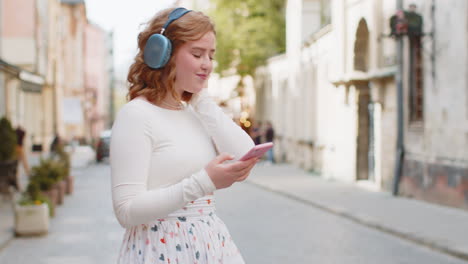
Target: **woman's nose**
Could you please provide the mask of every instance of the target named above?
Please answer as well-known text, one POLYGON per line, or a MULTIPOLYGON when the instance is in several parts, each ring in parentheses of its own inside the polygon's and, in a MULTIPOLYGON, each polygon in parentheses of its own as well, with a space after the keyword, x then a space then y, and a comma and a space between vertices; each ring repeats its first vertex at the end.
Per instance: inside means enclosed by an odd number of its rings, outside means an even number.
POLYGON ((202 61, 201 68, 204 70, 210 70, 212 65, 212 62, 210 58, 206 56, 204 56, 204 59, 202 61))

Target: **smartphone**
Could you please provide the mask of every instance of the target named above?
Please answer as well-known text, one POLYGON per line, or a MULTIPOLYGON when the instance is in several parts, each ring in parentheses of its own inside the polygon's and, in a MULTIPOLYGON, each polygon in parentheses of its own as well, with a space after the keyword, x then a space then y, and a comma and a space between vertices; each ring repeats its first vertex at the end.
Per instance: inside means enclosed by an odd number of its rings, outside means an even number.
POLYGON ((269 143, 265 143, 254 146, 253 148, 242 157, 238 160, 241 161, 245 161, 252 158, 259 157, 263 156, 267 151, 273 147, 273 143, 271 142, 267 142, 269 143))

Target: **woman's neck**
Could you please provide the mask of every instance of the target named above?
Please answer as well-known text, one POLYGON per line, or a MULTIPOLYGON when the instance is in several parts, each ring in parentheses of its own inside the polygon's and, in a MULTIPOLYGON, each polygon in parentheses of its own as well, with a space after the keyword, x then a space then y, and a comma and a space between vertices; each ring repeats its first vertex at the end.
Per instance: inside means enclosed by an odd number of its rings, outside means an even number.
POLYGON ((182 110, 184 106, 183 105, 180 100, 175 99, 172 95, 168 94, 167 94, 164 99, 161 100, 157 105, 164 108, 172 110, 182 110))

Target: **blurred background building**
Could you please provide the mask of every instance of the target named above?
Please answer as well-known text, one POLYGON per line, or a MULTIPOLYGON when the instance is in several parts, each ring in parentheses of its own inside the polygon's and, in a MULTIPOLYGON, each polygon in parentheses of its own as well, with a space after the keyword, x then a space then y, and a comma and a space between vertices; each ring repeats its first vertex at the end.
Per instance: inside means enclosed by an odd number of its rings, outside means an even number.
POLYGON ((110 91, 113 79, 112 46, 112 34, 89 22, 86 15, 85 0, 52 0, 46 1, 24 0, 0 0, 0 57, 1 61, 0 86, 0 115, 4 115, 11 120, 14 126, 22 125, 27 131, 26 150, 35 145, 35 149, 46 151, 56 133, 66 140, 78 139, 84 142, 93 142, 102 130, 108 127, 111 108, 110 91), (17 15, 20 9, 22 15, 17 15))
POLYGON ((422 34, 404 34, 402 48, 397 50, 396 39, 390 36, 390 20, 396 13, 397 1, 352 1, 288 0, 287 5, 287 53, 271 58, 264 67, 259 68, 255 77, 257 119, 272 120, 277 130, 276 155, 279 160, 294 163, 308 170, 316 171, 327 177, 369 186, 374 189, 392 191, 395 183, 402 194, 442 204, 468 209, 468 38, 467 1, 400 1, 406 12, 414 12, 420 15, 423 21, 422 34), (398 53, 402 54, 403 114, 404 155, 401 180, 395 179, 395 165, 397 134, 397 91, 398 53))

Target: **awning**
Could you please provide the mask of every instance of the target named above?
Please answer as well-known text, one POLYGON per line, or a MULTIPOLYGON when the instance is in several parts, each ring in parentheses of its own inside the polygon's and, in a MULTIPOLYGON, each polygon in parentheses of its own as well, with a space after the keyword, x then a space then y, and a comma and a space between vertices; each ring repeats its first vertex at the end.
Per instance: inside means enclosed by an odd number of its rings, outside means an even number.
POLYGON ((19 77, 21 81, 21 85, 20 86, 22 90, 26 92, 30 92, 41 93, 42 90, 44 85, 44 78, 40 76, 23 70, 19 73, 19 77))
POLYGON ((28 92, 41 93, 43 87, 44 86, 33 83, 25 81, 21 81, 21 86, 20 84, 21 90, 23 90, 24 92, 28 92))
POLYGON ((11 74, 15 76, 18 76, 21 70, 19 67, 9 63, 5 61, 0 58, 0 70, 7 73, 11 74))

